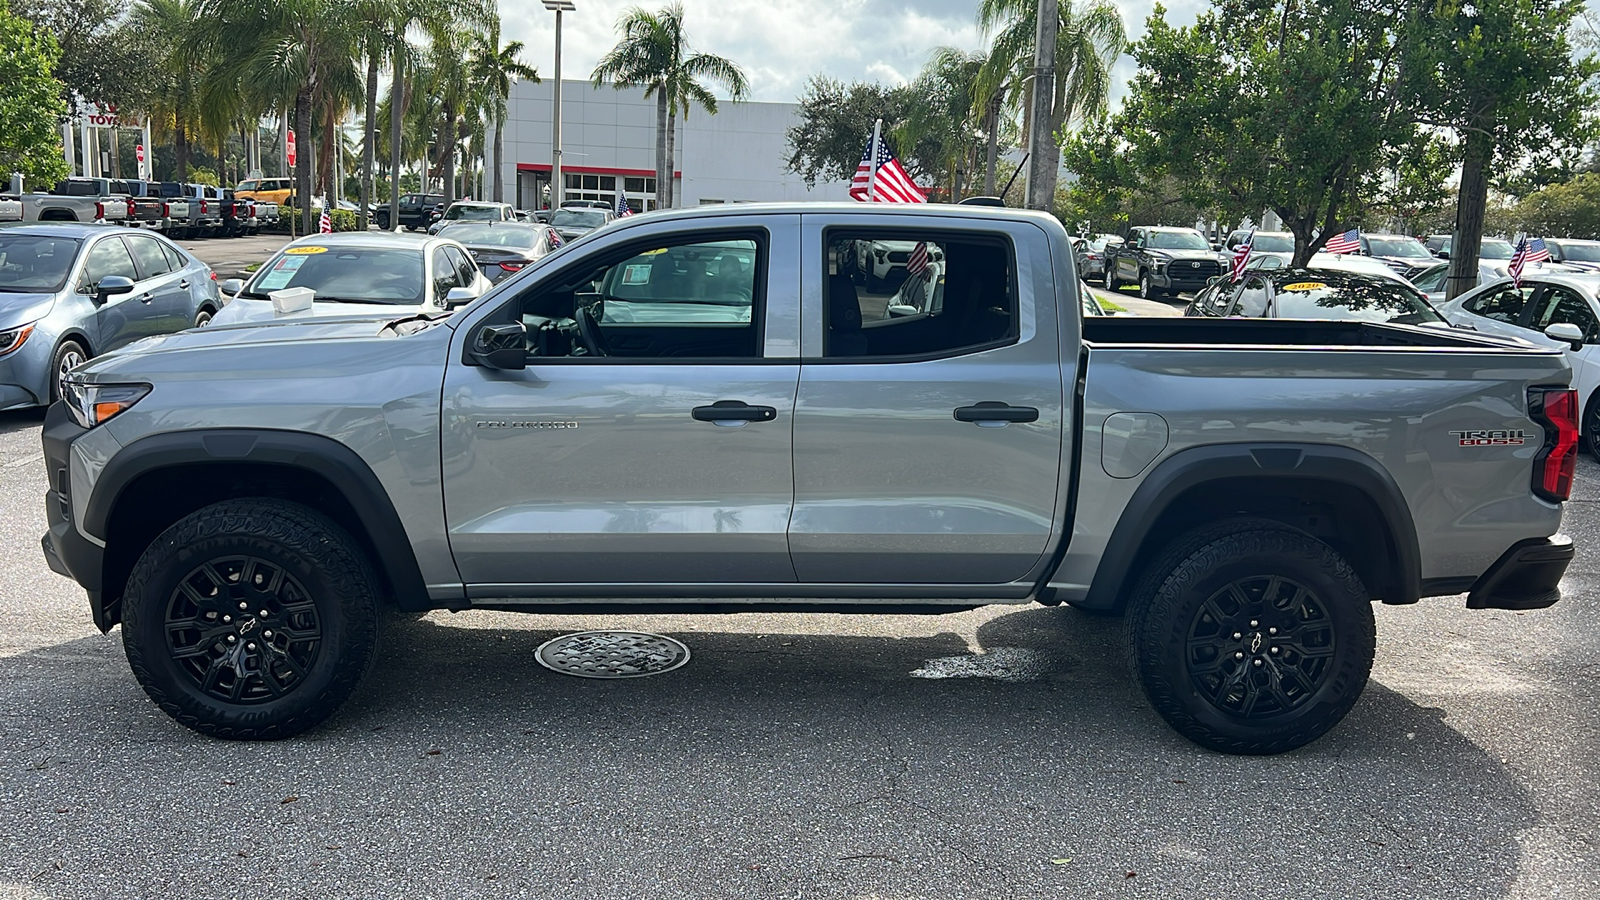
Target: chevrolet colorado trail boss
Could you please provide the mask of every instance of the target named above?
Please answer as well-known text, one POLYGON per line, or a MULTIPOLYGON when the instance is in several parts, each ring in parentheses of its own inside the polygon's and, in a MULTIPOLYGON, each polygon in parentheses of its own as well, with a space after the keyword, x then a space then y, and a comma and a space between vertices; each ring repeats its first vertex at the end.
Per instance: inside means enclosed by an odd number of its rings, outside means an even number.
POLYGON ((1307 743, 1340 722, 1363 690, 1375 653, 1374 605, 1466 592, 1468 608, 1534 609, 1555 603, 1573 544, 1558 532, 1578 447, 1577 408, 1561 352, 1462 332, 1352 322, 1083 319, 1068 234, 1047 214, 979 207, 795 204, 706 208, 630 218, 546 256, 453 315, 334 319, 287 314, 269 322, 156 336, 77 368, 42 431, 50 482, 45 559, 87 589, 94 621, 105 631, 118 624, 132 671, 152 700, 184 726, 223 738, 291 736, 325 719, 345 700, 375 657, 380 609, 940 612, 1034 601, 1123 613, 1134 674, 1159 714, 1190 740, 1229 753, 1275 753, 1307 743), (856 241, 915 241, 942 255, 927 305, 896 317, 837 265, 856 241))

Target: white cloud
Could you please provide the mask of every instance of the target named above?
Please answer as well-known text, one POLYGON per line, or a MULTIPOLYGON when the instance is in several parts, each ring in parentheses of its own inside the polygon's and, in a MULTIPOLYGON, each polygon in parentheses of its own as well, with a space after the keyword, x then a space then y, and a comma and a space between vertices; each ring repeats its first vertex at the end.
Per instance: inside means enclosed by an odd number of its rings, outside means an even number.
MULTIPOLYGON (((981 47, 974 0, 849 0, 827 3, 781 0, 684 0, 690 41, 696 50, 727 56, 742 67, 751 81, 753 100, 793 102, 810 76, 821 74, 847 81, 873 79, 895 84, 913 78, 935 48, 943 44, 973 51, 981 47)), ((615 21, 634 4, 656 9, 660 0, 576 0, 578 11, 566 14, 563 25, 563 77, 570 79, 586 79, 603 54, 616 43, 615 21)), ((524 59, 547 78, 553 75, 554 14, 533 3, 502 4, 503 38, 525 42, 524 59)), ((1155 0, 1131 0, 1120 5, 1131 38, 1140 35, 1155 0)), ((1169 22, 1188 23, 1205 4, 1202 0, 1173 0, 1167 4, 1169 22)), ((1118 99, 1133 68, 1126 59, 1118 67, 1118 99)))

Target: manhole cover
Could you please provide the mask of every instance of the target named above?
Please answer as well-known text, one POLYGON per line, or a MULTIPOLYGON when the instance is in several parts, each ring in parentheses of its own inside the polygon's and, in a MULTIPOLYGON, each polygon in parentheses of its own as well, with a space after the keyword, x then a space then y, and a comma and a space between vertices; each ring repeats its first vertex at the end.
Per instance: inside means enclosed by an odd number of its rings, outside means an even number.
POLYGON ((656 634, 626 631, 591 631, 565 635, 546 642, 536 650, 536 657, 540 664, 559 673, 588 678, 622 678, 639 677, 663 673, 683 666, 690 658, 689 647, 674 639, 656 634))

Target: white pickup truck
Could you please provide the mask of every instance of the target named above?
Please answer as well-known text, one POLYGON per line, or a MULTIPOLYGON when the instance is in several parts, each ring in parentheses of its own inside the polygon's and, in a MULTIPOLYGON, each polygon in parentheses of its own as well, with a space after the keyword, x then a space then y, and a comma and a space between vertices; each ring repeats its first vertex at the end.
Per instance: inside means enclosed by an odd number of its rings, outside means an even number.
POLYGON ((113 193, 110 179, 73 177, 58 182, 52 191, 41 193, 24 193, 19 179, 13 179, 11 192, 0 195, 0 222, 67 222, 121 224, 128 216, 128 194, 113 193))

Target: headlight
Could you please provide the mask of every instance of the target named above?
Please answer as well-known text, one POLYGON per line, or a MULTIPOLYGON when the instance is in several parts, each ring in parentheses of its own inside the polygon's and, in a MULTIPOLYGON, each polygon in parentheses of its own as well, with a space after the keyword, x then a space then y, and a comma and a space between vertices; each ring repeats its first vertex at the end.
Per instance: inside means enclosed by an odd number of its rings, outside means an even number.
POLYGON ((151 391, 151 384, 103 384, 87 383, 64 379, 61 384, 62 399, 69 414, 81 427, 92 428, 103 423, 130 408, 151 391))
POLYGON ((5 355, 21 347, 31 334, 34 328, 33 323, 0 333, 0 355, 5 355))
POLYGON ((1163 270, 1168 265, 1169 260, 1165 258, 1155 258, 1152 262, 1153 267, 1158 271, 1163 270))

